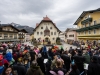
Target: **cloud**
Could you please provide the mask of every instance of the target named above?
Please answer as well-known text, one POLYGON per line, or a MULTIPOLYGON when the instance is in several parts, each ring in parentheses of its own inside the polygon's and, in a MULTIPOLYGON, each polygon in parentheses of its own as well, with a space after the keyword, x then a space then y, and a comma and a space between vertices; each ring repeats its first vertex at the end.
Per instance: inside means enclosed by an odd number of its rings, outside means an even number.
POLYGON ((63 31, 67 29, 67 27, 74 27, 74 25, 73 24, 83 11, 91 10, 96 9, 100 7, 100 1, 98 0, 94 1, 96 0, 0 0, 0 17, 1 23, 9 23, 13 22, 23 25, 28 25, 32 27, 35 27, 36 23, 39 23, 43 18, 44 17, 47 15, 55 24, 56 22, 57 27, 61 30, 63 30, 63 31))

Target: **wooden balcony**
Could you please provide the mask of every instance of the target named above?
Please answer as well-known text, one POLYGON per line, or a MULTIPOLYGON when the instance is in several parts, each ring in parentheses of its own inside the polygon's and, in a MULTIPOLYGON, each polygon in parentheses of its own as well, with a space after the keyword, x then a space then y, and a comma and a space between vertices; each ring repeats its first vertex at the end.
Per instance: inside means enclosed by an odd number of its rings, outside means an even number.
POLYGON ((88 30, 99 29, 100 27, 100 23, 95 25, 94 25, 82 28, 75 30, 78 32, 87 31, 88 30))
POLYGON ((87 19, 82 21, 81 24, 84 25, 89 23, 92 22, 92 18, 87 18, 87 19))

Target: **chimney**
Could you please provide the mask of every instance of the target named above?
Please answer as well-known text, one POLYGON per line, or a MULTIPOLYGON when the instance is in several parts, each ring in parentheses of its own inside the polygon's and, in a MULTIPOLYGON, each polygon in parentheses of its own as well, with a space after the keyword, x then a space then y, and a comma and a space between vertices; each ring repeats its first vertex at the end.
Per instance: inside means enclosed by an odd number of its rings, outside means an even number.
POLYGON ((36 23, 36 27, 40 24, 36 23))

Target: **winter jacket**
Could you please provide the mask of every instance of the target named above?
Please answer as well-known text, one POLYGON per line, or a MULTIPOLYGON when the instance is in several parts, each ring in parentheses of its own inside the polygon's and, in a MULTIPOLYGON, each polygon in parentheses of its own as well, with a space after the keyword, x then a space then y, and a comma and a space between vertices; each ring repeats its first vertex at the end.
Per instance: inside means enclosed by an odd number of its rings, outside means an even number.
POLYGON ((84 63, 88 63, 89 65, 90 61, 90 55, 87 53, 86 53, 83 55, 85 59, 84 63))
POLYGON ((40 67, 40 68, 44 74, 45 72, 45 67, 43 61, 44 61, 43 57, 39 57, 41 58, 37 58, 37 62, 40 67))
POLYGON ((78 68, 80 72, 83 72, 84 71, 84 67, 83 62, 84 64, 85 58, 82 56, 77 55, 73 57, 78 68))
POLYGON ((35 67, 30 67, 27 72, 26 75, 44 75, 41 70, 39 66, 33 66, 35 67))
POLYGON ((93 62, 89 64, 88 68, 87 75, 100 75, 100 64, 96 63, 93 63, 93 62))
POLYGON ((68 74, 71 75, 79 75, 80 73, 81 72, 77 69, 76 71, 72 71, 68 74))
POLYGON ((24 65, 20 64, 15 65, 13 66, 14 70, 17 70, 18 75, 25 75, 26 74, 26 70, 24 65))

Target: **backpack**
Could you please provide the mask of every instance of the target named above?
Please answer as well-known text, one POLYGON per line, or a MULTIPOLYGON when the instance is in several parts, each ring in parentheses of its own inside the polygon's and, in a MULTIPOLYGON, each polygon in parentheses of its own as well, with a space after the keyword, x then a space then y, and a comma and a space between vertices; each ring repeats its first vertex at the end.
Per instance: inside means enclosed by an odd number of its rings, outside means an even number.
POLYGON ((2 73, 4 69, 4 62, 2 59, 2 63, 3 65, 1 66, 0 67, 0 75, 2 73))

